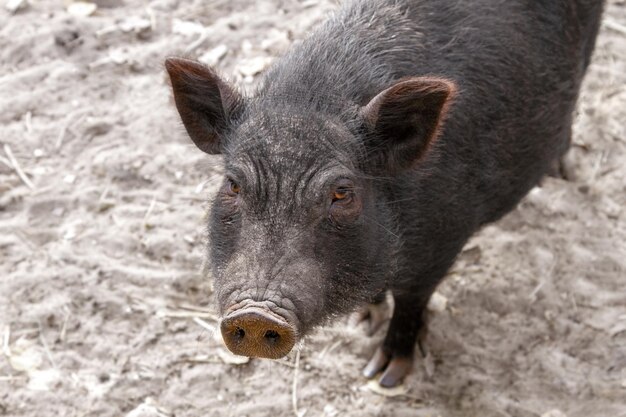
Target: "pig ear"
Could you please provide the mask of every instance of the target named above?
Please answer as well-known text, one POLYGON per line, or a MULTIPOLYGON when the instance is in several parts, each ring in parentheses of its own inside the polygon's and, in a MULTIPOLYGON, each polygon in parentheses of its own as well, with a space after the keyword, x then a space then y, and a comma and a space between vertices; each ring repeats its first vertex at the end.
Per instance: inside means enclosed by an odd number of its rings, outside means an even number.
POLYGON ((176 106, 187 132, 195 144, 203 151, 210 154, 216 154, 221 153, 223 137, 229 126, 232 119, 236 117, 241 108, 242 100, 241 96, 232 86, 222 79, 211 69, 195 61, 177 58, 170 58, 165 61, 165 66, 170 78, 176 106))
POLYGON ((414 77, 399 82, 376 95, 368 104, 360 109, 364 121, 367 134, 366 144, 369 162, 374 165, 373 169, 395 172, 412 167, 426 152, 439 133, 442 122, 456 89, 454 83, 445 79, 425 77, 414 77))

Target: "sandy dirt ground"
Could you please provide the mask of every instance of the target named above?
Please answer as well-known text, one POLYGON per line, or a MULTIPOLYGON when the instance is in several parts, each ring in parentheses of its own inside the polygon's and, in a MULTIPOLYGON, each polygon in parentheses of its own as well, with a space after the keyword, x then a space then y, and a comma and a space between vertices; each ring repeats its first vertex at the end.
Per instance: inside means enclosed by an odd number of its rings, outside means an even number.
POLYGON ((245 89, 271 61, 337 6, 329 1, 250 0, 97 0, 97 9, 50 0, 2 1, 0 18, 0 416, 243 416, 626 417, 626 64, 626 2, 610 0, 594 59, 582 91, 576 119, 574 142, 568 158, 573 181, 548 178, 503 220, 484 229, 469 243, 440 290, 427 341, 429 355, 419 361, 399 392, 377 393, 359 373, 385 332, 369 337, 343 320, 306 338, 298 353, 279 361, 251 360, 245 364, 226 353, 217 336, 210 277, 202 276, 207 203, 221 178, 221 159, 201 154, 187 139, 173 106, 162 64, 167 55, 184 55, 215 64, 245 89), (4 5, 21 7, 12 13, 4 5))

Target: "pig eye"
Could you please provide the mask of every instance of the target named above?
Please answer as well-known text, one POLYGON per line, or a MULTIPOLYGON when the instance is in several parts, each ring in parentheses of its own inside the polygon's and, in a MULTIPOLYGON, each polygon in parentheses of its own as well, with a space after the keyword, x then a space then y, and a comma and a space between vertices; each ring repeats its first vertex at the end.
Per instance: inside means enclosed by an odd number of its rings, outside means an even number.
POLYGON ((336 203, 343 205, 350 203, 354 197, 354 185, 351 181, 346 179, 342 179, 337 183, 332 191, 331 198, 333 204, 336 203))
POLYGON ((347 179, 342 179, 336 183, 330 194, 331 202, 329 209, 329 219, 333 225, 340 227, 347 224, 351 224, 359 218, 362 208, 361 198, 355 189, 355 184, 351 181, 347 179))
POLYGON ((240 185, 231 179, 229 179, 228 182, 228 192, 233 195, 236 195, 240 193, 241 189, 240 185))
POLYGON ((342 188, 338 188, 334 191, 332 201, 334 202, 348 199, 350 196, 351 192, 348 188, 340 187, 342 188))

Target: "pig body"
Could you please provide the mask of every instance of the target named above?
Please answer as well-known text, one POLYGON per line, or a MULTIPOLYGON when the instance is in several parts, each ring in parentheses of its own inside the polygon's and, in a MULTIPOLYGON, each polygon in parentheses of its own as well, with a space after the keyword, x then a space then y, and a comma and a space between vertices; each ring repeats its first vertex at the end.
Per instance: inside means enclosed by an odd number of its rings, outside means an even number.
POLYGON ((314 326, 363 304, 380 302, 386 290, 393 294, 395 307, 386 338, 364 371, 369 378, 381 372, 380 384, 393 387, 410 371, 416 338, 424 328, 424 307, 469 237, 485 224, 494 221, 512 209, 568 149, 576 97, 595 41, 602 9, 602 0, 514 0, 434 1, 368 0, 346 4, 337 14, 273 64, 252 97, 243 97, 211 69, 188 60, 170 59, 166 62, 179 112, 192 139, 204 152, 224 154, 227 176, 213 205, 209 253, 223 321, 221 330, 231 351, 251 356, 280 357, 314 326))

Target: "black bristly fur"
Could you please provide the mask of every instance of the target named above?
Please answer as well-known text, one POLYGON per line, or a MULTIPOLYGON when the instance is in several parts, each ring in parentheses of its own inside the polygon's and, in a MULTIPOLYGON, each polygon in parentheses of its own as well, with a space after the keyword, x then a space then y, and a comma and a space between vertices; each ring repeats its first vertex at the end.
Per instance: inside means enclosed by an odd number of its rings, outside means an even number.
MULTIPOLYGON (((392 290, 397 306, 383 348, 391 356, 411 356, 416 336, 421 327, 423 307, 469 237, 486 223, 493 222, 512 209, 569 147, 573 109, 598 30, 602 0, 368 0, 348 2, 341 11, 273 64, 254 96, 237 100, 237 117, 226 126, 209 124, 207 137, 198 134, 201 149, 224 154, 227 176, 242 188, 235 197, 223 192, 215 199, 209 227, 211 238, 210 254, 221 311, 245 299, 271 302, 277 307, 295 314, 300 335, 326 319, 354 308, 358 303, 379 299, 381 291, 392 290), (352 182, 350 200, 333 204, 331 194, 340 179, 352 182), (392 90, 409 79, 409 90, 392 90), (384 102, 380 107, 373 99, 383 93, 384 102), (408 110, 414 100, 425 103, 408 110), (343 210, 339 216, 328 215, 334 210, 343 210)), ((173 88, 183 118, 206 118, 202 105, 185 99, 193 85, 180 89, 173 88)), ((212 110, 217 103, 202 80, 194 80, 212 110)), ((173 78, 180 77, 184 64, 169 71, 173 78)), ((216 91, 216 80, 210 75, 211 90, 216 91)))

